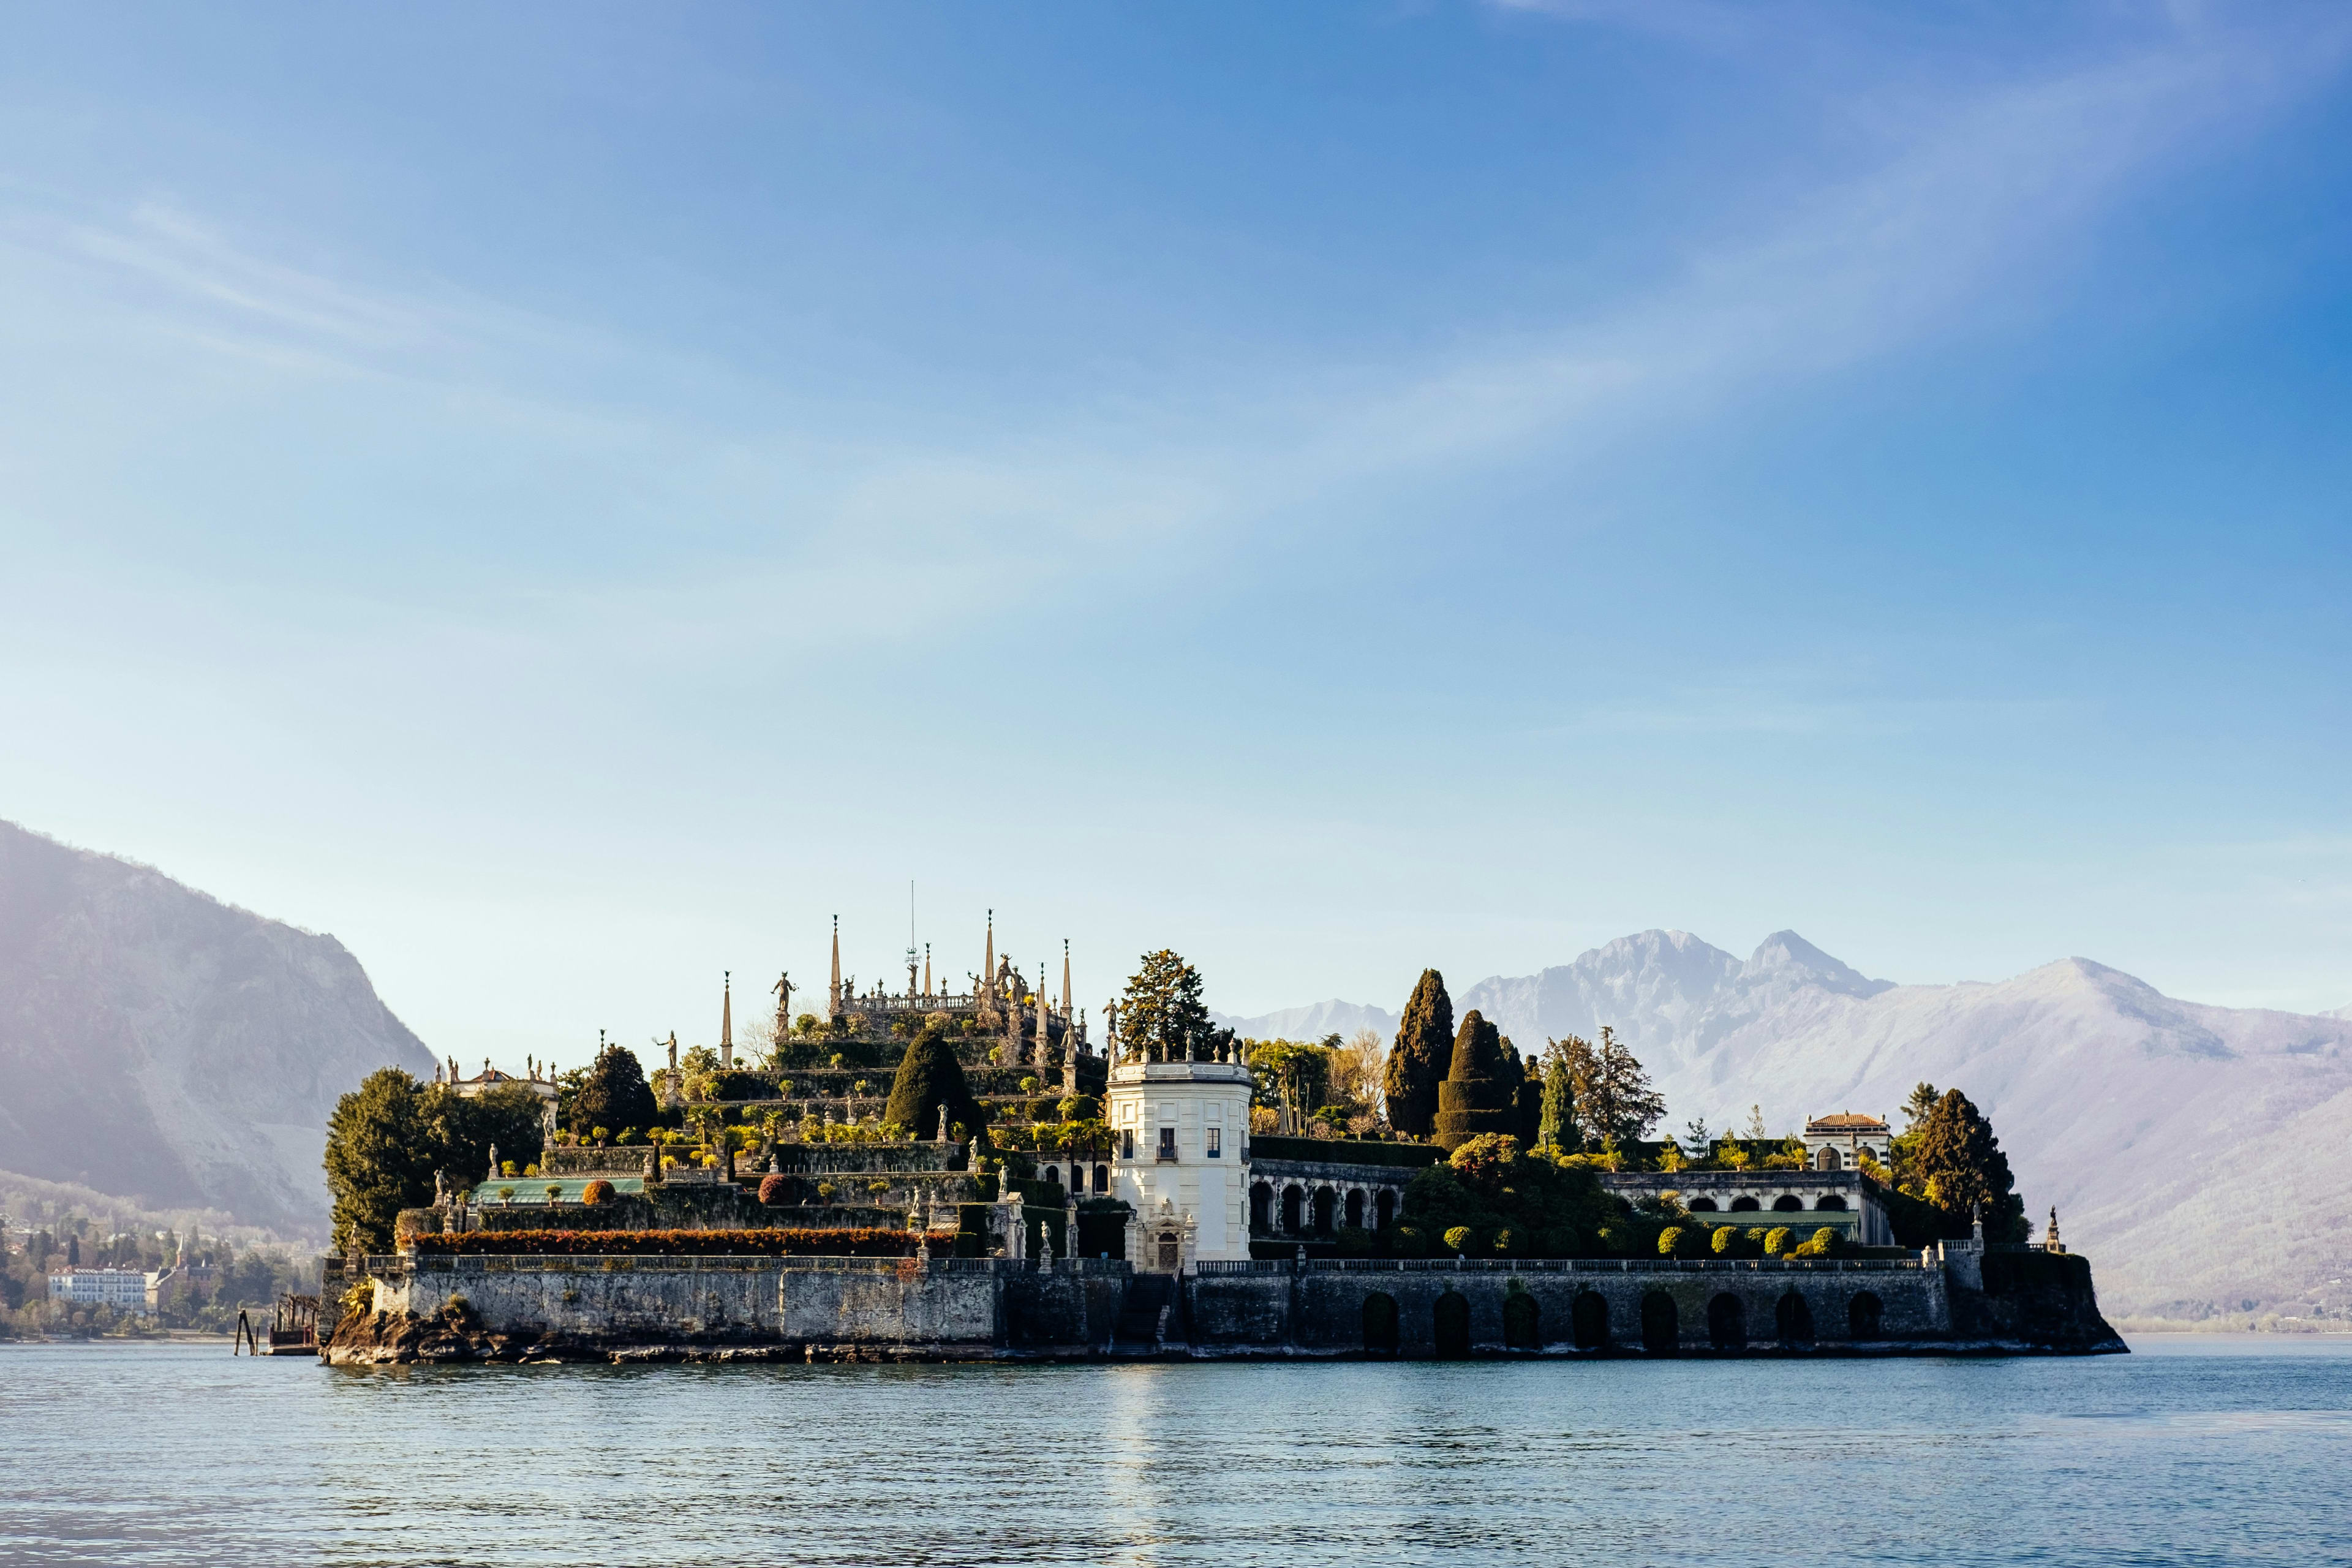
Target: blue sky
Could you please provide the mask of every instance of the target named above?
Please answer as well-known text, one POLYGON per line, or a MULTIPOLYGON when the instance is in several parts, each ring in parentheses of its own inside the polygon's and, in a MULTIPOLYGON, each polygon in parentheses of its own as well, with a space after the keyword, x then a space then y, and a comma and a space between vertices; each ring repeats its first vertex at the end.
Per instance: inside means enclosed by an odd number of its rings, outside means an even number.
POLYGON ((1180 948, 1232 1012, 1340 995, 1396 1007, 1424 963, 1457 981, 1529 971, 1632 930, 1677 926, 1741 952, 1781 926, 1894 980, 1991 979, 2079 952, 2198 1000, 2316 1009, 2352 1004, 2351 593, 2351 16, 2333 6, 1774 7, 1601 4, 1326 6, 11 8, 0 101, 0 814, 344 940, 427 1044, 460 1056, 584 1058, 595 1036, 711 1035, 719 975, 820 978, 832 913, 863 976, 898 962, 908 879, 942 969, 974 968, 983 909, 1032 965, 1070 938, 1089 1005, 1150 946, 1180 948))

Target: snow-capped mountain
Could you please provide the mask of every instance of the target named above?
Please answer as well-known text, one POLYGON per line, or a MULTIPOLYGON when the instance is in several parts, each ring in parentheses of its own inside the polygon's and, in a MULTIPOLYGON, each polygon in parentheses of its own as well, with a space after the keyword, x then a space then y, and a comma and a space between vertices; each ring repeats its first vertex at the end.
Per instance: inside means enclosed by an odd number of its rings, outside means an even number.
POLYGON ((1869 978, 1786 931, 1768 938, 1746 962, 1684 932, 1653 931, 1623 938, 1530 977, 1491 977, 1455 993, 1456 1012, 1480 1007, 1525 1049, 1608 1024, 1637 1052, 1667 1098, 1673 1128, 1697 1115, 1720 1131, 1759 1107, 1774 1132, 1794 1130, 1810 1114, 1852 1110, 1899 1120, 1898 1109, 1916 1081, 1961 1088, 1991 1116, 2035 1218, 2054 1203, 2070 1246, 2095 1255, 2103 1300, 2113 1313, 2182 1316, 2352 1305, 2352 1017, 2209 1006, 2167 997, 2133 976, 2082 958, 2063 960, 2000 983, 1906 986, 1869 978))

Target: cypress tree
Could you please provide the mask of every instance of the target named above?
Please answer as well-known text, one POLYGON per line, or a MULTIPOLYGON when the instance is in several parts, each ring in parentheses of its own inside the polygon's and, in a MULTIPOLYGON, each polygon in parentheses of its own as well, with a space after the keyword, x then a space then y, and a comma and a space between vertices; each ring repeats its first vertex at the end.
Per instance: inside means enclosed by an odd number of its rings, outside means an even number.
POLYGON ((1433 1130, 1439 1086, 1450 1068, 1454 1029, 1452 1004, 1439 971, 1425 969, 1408 1002, 1386 1067, 1383 1086, 1390 1122, 1399 1132, 1425 1137, 1433 1130))
POLYGON ((1475 1009, 1465 1016, 1452 1047, 1449 1072, 1439 1087, 1435 1131, 1436 1142, 1450 1151, 1481 1134, 1496 1133, 1517 1136, 1520 1131, 1518 1092, 1524 1080, 1515 1063, 1506 1056, 1498 1030, 1475 1009))
POLYGON ((882 1120, 908 1129, 910 1137, 919 1140, 938 1139, 940 1107, 946 1106, 950 1123, 966 1128, 966 1137, 979 1135, 987 1126, 987 1115, 971 1092, 954 1051, 935 1028, 926 1026, 915 1037, 898 1068, 882 1120))

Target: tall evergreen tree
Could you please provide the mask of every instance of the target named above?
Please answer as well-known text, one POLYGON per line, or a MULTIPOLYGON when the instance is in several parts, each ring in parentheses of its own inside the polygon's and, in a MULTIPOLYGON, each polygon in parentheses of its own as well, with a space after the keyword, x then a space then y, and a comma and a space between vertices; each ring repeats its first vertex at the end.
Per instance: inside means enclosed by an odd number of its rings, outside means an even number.
POLYGON ((1118 1023, 1120 1043, 1125 1049, 1141 1052, 1148 1061, 1179 1061, 1207 1051, 1214 1036, 1202 995, 1202 977, 1195 968, 1170 949, 1143 955, 1139 972, 1129 979, 1120 1002, 1118 1023))
POLYGON ((1921 1126, 1914 1157, 1926 1196, 1958 1222, 1973 1215, 1982 1218, 1988 1240, 2022 1240, 2026 1229, 2021 1199, 2015 1194, 2012 1172, 1988 1121, 1958 1089, 1948 1090, 1939 1099, 1921 1126))
POLYGON ((1384 1087, 1390 1122, 1400 1132, 1424 1138, 1433 1131, 1439 1084, 1450 1071, 1454 1029, 1453 1006, 1439 971, 1425 969, 1407 1003, 1385 1068, 1384 1087))
POLYGON ((648 1129, 659 1120, 659 1109, 635 1053, 616 1044, 608 1044, 596 1058, 569 1106, 569 1130, 585 1138, 600 1126, 614 1136, 628 1128, 648 1129))
POLYGON ((1541 1108, 1538 1129, 1539 1145, 1574 1153, 1581 1145, 1575 1134, 1575 1113, 1574 1094, 1567 1055, 1559 1041, 1551 1041, 1544 1055, 1541 1108))

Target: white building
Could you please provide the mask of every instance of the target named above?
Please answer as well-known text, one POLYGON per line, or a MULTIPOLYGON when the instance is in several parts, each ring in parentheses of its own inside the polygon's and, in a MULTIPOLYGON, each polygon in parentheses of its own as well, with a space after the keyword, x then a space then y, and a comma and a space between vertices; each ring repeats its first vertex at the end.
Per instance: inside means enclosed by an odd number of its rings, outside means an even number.
POLYGON ((1815 1170, 1831 1171, 1859 1168, 1859 1155, 1865 1152, 1883 1164, 1891 1159, 1891 1129, 1885 1121, 1873 1116, 1848 1111, 1810 1118, 1803 1135, 1809 1163, 1815 1170))
POLYGON ((127 1269, 68 1268, 52 1271, 48 1276, 48 1293, 50 1300, 79 1305, 103 1305, 143 1316, 149 1310, 149 1288, 152 1277, 142 1271, 127 1269))
POLYGON ((1110 1194, 1127 1202, 1134 1213, 1127 1232, 1127 1258, 1139 1271, 1174 1272, 1202 1261, 1247 1259, 1249 1251, 1247 1139, 1252 1083, 1250 1068, 1235 1060, 1113 1060, 1105 1109, 1115 1137, 1110 1194))

